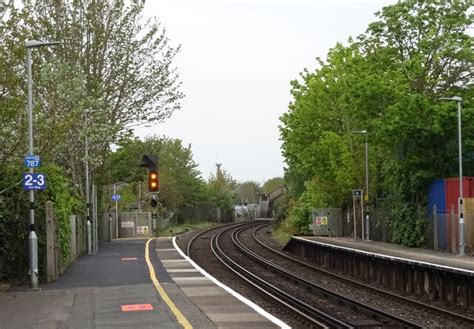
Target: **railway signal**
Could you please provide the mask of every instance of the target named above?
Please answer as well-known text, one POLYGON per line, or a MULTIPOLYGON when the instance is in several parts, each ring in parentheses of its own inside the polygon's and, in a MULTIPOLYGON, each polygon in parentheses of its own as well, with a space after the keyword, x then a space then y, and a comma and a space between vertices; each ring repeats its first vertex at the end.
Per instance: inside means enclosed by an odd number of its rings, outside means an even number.
POLYGON ((148 173, 148 188, 149 192, 156 193, 154 192, 159 192, 159 172, 154 170, 150 170, 148 173))
POLYGON ((155 155, 151 154, 146 154, 148 155, 143 155, 141 160, 140 162, 140 166, 143 167, 147 168, 148 172, 148 191, 151 193, 155 193, 159 192, 160 185, 159 182, 158 159, 159 158, 155 155))

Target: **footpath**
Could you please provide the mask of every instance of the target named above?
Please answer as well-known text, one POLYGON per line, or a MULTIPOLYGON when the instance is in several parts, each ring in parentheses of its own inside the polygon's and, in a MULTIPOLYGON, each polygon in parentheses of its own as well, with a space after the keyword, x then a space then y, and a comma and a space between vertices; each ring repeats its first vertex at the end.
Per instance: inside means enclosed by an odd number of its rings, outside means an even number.
POLYGON ((147 240, 118 240, 113 242, 100 244, 100 254, 80 257, 56 282, 40 285, 40 291, 31 291, 25 286, 14 286, 4 292, 0 292, 0 329, 21 328, 47 329, 52 328, 178 328, 215 328, 214 324, 190 301, 174 283, 156 255, 154 244, 156 240, 152 240, 148 257, 145 252, 147 240), (157 291, 156 283, 161 288, 166 297, 157 291), (155 281, 158 276, 159 282, 155 281))

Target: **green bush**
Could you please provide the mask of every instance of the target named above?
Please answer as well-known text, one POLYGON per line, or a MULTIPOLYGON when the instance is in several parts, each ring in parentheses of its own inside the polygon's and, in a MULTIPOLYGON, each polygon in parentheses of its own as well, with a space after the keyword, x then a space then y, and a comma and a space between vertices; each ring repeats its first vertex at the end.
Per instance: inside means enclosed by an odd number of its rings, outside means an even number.
MULTIPOLYGON (((29 201, 27 192, 23 191, 21 184, 14 186, 21 178, 23 170, 19 166, 2 167, 0 183, 0 191, 15 186, 0 195, 0 279, 4 280, 25 282, 27 280, 28 262, 29 201)), ((44 279, 46 267, 45 202, 49 200, 54 201, 54 213, 56 221, 56 229, 57 239, 62 257, 59 268, 64 269, 70 262, 70 235, 69 216, 82 211, 79 197, 74 193, 72 185, 68 177, 61 168, 53 165, 41 167, 40 172, 45 173, 47 178, 45 191, 39 191, 35 193, 35 223, 38 240, 38 254, 40 279, 44 279)))
POLYGON ((425 237, 423 232, 424 228, 423 219, 418 218, 416 209, 415 209, 407 203, 400 203, 402 202, 396 204, 392 212, 392 216, 393 220, 390 225, 391 225, 393 236, 396 242, 407 247, 419 247, 425 243, 425 237))

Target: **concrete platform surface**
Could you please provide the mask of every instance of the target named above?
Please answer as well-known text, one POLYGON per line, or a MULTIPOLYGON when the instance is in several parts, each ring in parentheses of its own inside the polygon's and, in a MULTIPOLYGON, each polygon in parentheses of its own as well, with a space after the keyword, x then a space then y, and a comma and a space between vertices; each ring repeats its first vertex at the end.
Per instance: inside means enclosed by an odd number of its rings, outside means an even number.
POLYGON ((420 263, 426 263, 431 264, 434 266, 441 266, 474 273, 474 257, 468 256, 458 256, 448 253, 416 248, 409 248, 394 244, 371 241, 364 241, 360 239, 355 240, 350 237, 294 237, 298 239, 302 239, 339 247, 353 249, 356 251, 379 254, 383 256, 394 257, 420 263))
POLYGON ((145 253, 147 240, 118 240, 108 243, 101 243, 99 255, 83 256, 70 266, 58 280, 49 284, 40 284, 40 291, 30 291, 26 286, 13 286, 5 292, 0 292, 0 329, 21 328, 47 329, 52 328, 183 328, 272 328, 279 327, 206 277, 176 250, 170 238, 153 239, 149 244, 149 265, 145 253), (154 280, 148 266, 154 270, 154 280), (179 317, 176 312, 180 313, 183 318, 179 317))
POLYGON ((239 296, 240 300, 229 293, 230 288, 225 289, 217 285, 214 278, 204 275, 202 269, 196 268, 197 265, 184 258, 184 254, 176 249, 177 245, 170 239, 159 239, 157 249, 158 257, 174 282, 189 299, 194 304, 219 328, 244 328, 248 329, 271 328, 285 327, 286 325, 277 319, 273 319, 277 324, 273 323, 267 318, 257 312, 242 301, 243 297, 239 296))

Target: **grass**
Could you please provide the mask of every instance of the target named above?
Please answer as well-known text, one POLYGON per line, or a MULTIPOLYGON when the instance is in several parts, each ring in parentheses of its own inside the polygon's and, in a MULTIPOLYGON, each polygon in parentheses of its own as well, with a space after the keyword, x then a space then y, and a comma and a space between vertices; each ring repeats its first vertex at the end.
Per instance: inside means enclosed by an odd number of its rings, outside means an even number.
POLYGON ((282 227, 280 225, 279 227, 274 229, 272 233, 272 236, 275 241, 280 245, 283 246, 291 239, 292 235, 282 227))
POLYGON ((291 239, 293 235, 297 235, 298 234, 298 230, 295 225, 292 221, 291 218, 287 218, 287 219, 279 223, 275 229, 273 231, 272 236, 275 241, 280 245, 283 246, 291 239))
POLYGON ((178 235, 187 231, 194 230, 202 230, 210 228, 218 225, 218 223, 214 222, 198 222, 196 223, 187 222, 177 225, 173 225, 166 228, 158 233, 158 236, 163 237, 168 237, 178 235))

